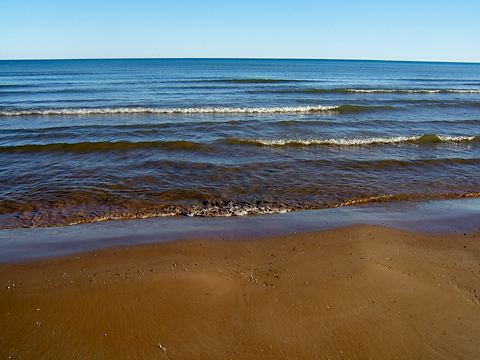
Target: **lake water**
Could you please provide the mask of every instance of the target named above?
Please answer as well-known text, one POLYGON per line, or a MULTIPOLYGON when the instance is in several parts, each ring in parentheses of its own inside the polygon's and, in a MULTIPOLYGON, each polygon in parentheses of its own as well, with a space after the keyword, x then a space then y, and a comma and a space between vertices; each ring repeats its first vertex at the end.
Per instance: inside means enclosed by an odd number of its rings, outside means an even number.
POLYGON ((57 226, 104 220, 180 215, 199 216, 223 216, 271 213, 362 204, 372 202, 419 201, 480 196, 480 64, 319 60, 175 59, 0 61, 0 228, 57 226))

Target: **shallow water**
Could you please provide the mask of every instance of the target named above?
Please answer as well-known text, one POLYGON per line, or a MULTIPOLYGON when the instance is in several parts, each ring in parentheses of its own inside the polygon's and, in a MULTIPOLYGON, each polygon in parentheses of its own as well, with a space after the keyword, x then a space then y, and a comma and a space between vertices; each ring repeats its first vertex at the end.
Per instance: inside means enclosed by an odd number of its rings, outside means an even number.
POLYGON ((90 251, 119 246, 128 246, 186 239, 199 238, 230 240, 255 238, 327 230, 357 224, 367 224, 385 226, 419 232, 447 234, 480 231, 480 198, 428 201, 430 202, 408 202, 382 203, 314 210, 309 210, 277 214, 245 216, 237 216, 225 218, 216 217, 204 218, 170 217, 97 222, 72 226, 41 228, 27 228, 5 229, 0 232, 0 262, 20 261, 47 258, 90 251))

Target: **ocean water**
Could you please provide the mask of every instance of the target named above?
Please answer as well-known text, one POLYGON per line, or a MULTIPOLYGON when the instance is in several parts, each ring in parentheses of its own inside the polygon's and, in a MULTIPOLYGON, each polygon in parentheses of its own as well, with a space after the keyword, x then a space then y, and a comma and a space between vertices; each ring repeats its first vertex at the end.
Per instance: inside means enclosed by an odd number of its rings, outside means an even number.
POLYGON ((59 226, 104 220, 182 215, 195 216, 223 216, 274 213, 296 210, 317 209, 374 202, 417 201, 480 196, 480 64, 319 60, 175 59, 0 61, 0 228, 59 226))

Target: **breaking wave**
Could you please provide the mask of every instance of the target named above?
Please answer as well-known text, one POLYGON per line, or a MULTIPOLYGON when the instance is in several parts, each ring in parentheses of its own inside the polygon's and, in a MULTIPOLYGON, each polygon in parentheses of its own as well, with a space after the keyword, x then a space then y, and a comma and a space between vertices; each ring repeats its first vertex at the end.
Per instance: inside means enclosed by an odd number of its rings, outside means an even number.
POLYGON ((330 89, 322 88, 311 88, 309 89, 298 89, 281 91, 281 92, 316 93, 359 93, 364 94, 387 93, 410 94, 450 94, 454 93, 463 94, 480 94, 480 89, 368 89, 346 88, 334 88, 330 89))
POLYGON ((302 106, 280 107, 216 107, 182 108, 157 108, 141 107, 101 108, 66 108, 34 109, 12 109, 0 110, 0 116, 23 116, 40 115, 44 116, 59 115, 86 115, 135 114, 186 114, 184 115, 195 114, 267 114, 290 113, 312 113, 319 112, 334 111, 341 108, 341 106, 302 106))
POLYGON ((400 144, 404 143, 421 144, 456 143, 469 142, 480 142, 480 136, 444 136, 433 134, 414 136, 376 137, 356 138, 310 139, 261 139, 231 138, 212 143, 204 143, 184 140, 174 141, 144 141, 140 142, 118 141, 113 142, 109 141, 95 142, 65 143, 35 144, 28 144, 13 146, 6 146, 0 147, 0 153, 27 153, 61 151, 66 152, 80 152, 127 151, 138 149, 164 149, 168 151, 181 151, 216 152, 221 151, 218 145, 248 145, 280 147, 285 146, 360 146, 379 145, 400 144))
POLYGON ((209 80, 209 81, 213 82, 217 82, 238 83, 260 83, 258 84, 267 83, 284 83, 299 82, 302 80, 288 79, 278 79, 256 78, 249 78, 241 79, 243 78, 239 78, 237 79, 219 79, 209 80))
POLYGON ((406 143, 429 144, 441 143, 472 142, 470 141, 480 142, 480 136, 441 136, 434 134, 427 135, 423 134, 416 136, 377 137, 359 138, 321 139, 239 139, 230 139, 231 142, 236 143, 248 143, 261 146, 298 146, 321 145, 346 146, 364 146, 371 145, 394 144, 406 143))

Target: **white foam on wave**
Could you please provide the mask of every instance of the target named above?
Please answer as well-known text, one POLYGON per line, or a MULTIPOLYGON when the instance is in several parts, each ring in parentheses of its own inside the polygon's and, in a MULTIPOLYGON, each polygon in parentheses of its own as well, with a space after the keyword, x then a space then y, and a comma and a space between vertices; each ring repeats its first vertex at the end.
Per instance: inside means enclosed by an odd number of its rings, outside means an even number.
POLYGON ((447 142, 457 142, 472 141, 477 137, 475 136, 440 136, 442 135, 438 136, 442 141, 447 142))
POLYGON ((276 214, 285 213, 291 211, 290 209, 283 207, 278 208, 274 207, 266 206, 240 205, 227 205, 225 206, 213 206, 204 208, 200 207, 193 207, 184 211, 182 214, 191 217, 220 217, 243 216, 249 215, 270 214, 276 214))
POLYGON ((480 93, 480 89, 350 89, 347 91, 357 93, 410 93, 414 94, 417 93, 434 94, 443 92, 454 93, 480 93))
MULTIPOLYGON (((244 142, 262 145, 263 146, 293 146, 298 145, 302 146, 317 145, 355 146, 359 146, 389 144, 394 144, 408 142, 414 142, 426 137, 430 137, 430 135, 421 134, 423 135, 409 136, 381 137, 359 138, 353 138, 349 139, 345 138, 333 139, 239 139, 239 141, 244 142)), ((477 137, 473 136, 440 136, 432 135, 436 138, 443 142, 457 142, 472 141, 477 137)))
POLYGON ((214 107, 192 108, 148 108, 144 107, 124 108, 86 108, 38 109, 10 110, 0 111, 0 115, 7 116, 17 116, 40 115, 48 116, 53 115, 99 115, 122 114, 213 114, 264 114, 287 113, 304 113, 338 110, 339 106, 320 106, 304 106, 282 107, 245 107, 241 108, 229 107, 214 107))
POLYGON ((399 136, 397 137, 375 137, 371 138, 335 139, 240 139, 240 141, 255 143, 266 146, 275 146, 298 145, 327 145, 350 146, 357 146, 375 144, 384 144, 399 143, 411 140, 417 140, 421 136, 399 136))
POLYGON ((350 89, 347 91, 357 93, 392 93, 399 92, 399 90, 378 89, 350 89))
MULTIPOLYGON (((63 225, 75 225, 85 223, 102 222, 112 220, 127 220, 177 216, 182 215, 190 217, 227 217, 252 215, 275 214, 285 213, 291 211, 291 209, 284 207, 261 206, 247 205, 227 204, 223 206, 211 206, 207 207, 195 206, 186 209, 178 208, 173 211, 165 212, 158 212, 154 211, 143 213, 133 213, 111 214, 73 221, 63 225)), ((51 227, 55 225, 47 225, 51 227)))
POLYGON ((457 93, 480 93, 480 89, 451 89, 453 90, 448 90, 448 92, 457 93))

